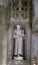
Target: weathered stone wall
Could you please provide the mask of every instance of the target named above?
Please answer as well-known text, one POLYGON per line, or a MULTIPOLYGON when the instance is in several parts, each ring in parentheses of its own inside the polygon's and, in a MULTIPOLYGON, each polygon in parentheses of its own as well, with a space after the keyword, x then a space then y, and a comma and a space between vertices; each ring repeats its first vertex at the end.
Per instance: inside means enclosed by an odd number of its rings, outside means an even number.
POLYGON ((3 25, 5 21, 4 19, 4 15, 1 11, 0 14, 0 64, 2 65, 2 58, 3 60, 2 51, 3 47, 2 45, 3 35, 3 30, 4 32, 3 28, 4 30, 4 25, 3 25))
POLYGON ((29 26, 29 22, 28 20, 25 24, 27 25, 25 26, 26 32, 26 37, 27 35, 26 39, 27 49, 26 47, 27 51, 27 59, 31 60, 30 59, 30 52, 31 48, 30 50, 31 40, 31 30, 29 26))
POLYGON ((32 29, 33 31, 37 31, 38 29, 38 0, 33 0, 33 12, 34 16, 32 22, 32 29))
POLYGON ((4 48, 6 43, 7 43, 7 31, 5 30, 5 14, 3 10, 0 10, 0 63, 2 65, 5 59, 4 59, 4 56, 7 56, 5 55, 3 56, 3 52, 5 54, 5 50, 7 50, 4 48), (4 59, 4 60, 3 59, 4 59))
POLYGON ((1 34, 2 30, 0 33, 0 64, 2 64, 2 32, 1 34))
MULTIPOLYGON (((33 64, 33 60, 36 55, 37 60, 38 62, 38 0, 33 0, 33 5, 34 11, 33 9, 34 15, 32 22, 32 33, 33 31, 32 35, 32 39, 31 50, 31 59, 33 64)), ((38 65, 38 64, 37 63, 37 65, 38 65)))
POLYGON ((9 0, 0 0, 0 5, 3 5, 5 8, 7 5, 9 0))
POLYGON ((32 42, 31 46, 32 44, 31 49, 31 58, 33 64, 34 57, 36 57, 38 61, 38 33, 34 33, 33 35, 32 33, 32 42))

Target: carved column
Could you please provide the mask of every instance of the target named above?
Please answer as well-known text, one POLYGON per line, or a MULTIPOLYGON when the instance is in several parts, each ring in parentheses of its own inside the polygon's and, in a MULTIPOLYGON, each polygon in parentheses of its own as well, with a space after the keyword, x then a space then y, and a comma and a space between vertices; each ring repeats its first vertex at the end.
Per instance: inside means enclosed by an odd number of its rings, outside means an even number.
POLYGON ((13 21, 10 21, 13 23, 10 23, 10 25, 8 33, 8 58, 9 60, 12 59, 13 55, 13 30, 14 28, 13 21))
POLYGON ((38 22, 38 14, 37 14, 38 13, 38 0, 33 0, 33 14, 34 14, 33 19, 32 21, 33 23, 32 23, 32 29, 33 31, 36 31, 38 25, 37 22, 38 22), (37 25, 37 26, 36 26, 37 25))
POLYGON ((13 58, 14 52, 14 40, 13 36, 14 32, 14 22, 12 25, 12 49, 11 47, 12 51, 11 49, 12 55, 12 60, 14 57, 13 58))
POLYGON ((26 34, 25 41, 25 60, 27 57, 27 38, 26 29, 26 25, 25 28, 25 36, 26 34))
POLYGON ((27 37, 26 43, 27 41, 27 59, 31 60, 30 59, 30 45, 31 35, 31 31, 29 27, 29 23, 27 21, 26 23, 26 37, 27 35, 26 39, 27 37))

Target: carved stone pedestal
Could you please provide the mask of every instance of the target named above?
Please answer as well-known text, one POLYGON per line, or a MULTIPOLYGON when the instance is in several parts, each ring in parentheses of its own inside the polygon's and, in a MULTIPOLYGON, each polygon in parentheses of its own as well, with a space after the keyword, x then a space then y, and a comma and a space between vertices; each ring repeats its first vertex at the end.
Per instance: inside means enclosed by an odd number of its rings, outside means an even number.
POLYGON ((23 57, 14 57, 15 60, 23 60, 23 57))

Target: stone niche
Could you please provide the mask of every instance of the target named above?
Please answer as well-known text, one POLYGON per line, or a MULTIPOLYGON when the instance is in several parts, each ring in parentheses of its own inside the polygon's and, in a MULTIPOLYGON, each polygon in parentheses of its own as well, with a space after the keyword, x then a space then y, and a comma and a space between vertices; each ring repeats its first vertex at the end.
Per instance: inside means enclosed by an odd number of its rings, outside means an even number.
MULTIPOLYGON (((16 22, 16 21, 14 22, 12 20, 11 27, 9 29, 10 32, 9 32, 8 38, 9 37, 9 41, 11 41, 9 42, 9 46, 11 46, 11 51, 9 52, 9 48, 8 48, 9 55, 11 53, 12 54, 12 58, 13 58, 13 54, 15 53, 13 51, 14 51, 14 48, 13 45, 14 45, 14 38, 13 38, 13 33, 16 28, 17 25, 20 25, 22 30, 24 30, 24 33, 26 34, 26 30, 25 30, 25 23, 22 20, 20 20, 16 22), (11 42, 12 45, 10 45, 10 42, 11 42), (9 36, 11 36, 10 38, 9 36), (10 35, 11 32, 11 35, 10 35), (10 39, 12 39, 10 40, 10 39), (12 52, 11 51, 12 51, 12 52)), ((24 56, 27 57, 27 49, 24 49, 25 52, 24 52, 24 56), (26 54, 25 53, 26 53, 26 54), (26 56, 25 55, 26 55, 26 56)), ((25 48, 27 48, 27 44, 25 42, 26 42, 26 38, 25 38, 25 41, 24 44, 25 44, 25 48)))
MULTIPOLYGON (((24 53, 23 51, 23 57, 25 57, 26 59, 27 55, 27 49, 26 51, 27 47, 27 44, 24 42, 26 42, 26 38, 22 40, 23 45, 23 49, 24 53), (26 52, 26 53, 25 54, 25 52, 26 52)), ((25 26, 25 24, 24 23, 20 21, 21 22, 14 23, 14 30, 15 30, 17 25, 20 25, 21 26, 21 30, 24 30, 24 35, 26 35, 25 26)), ((13 30, 13 32, 14 32, 14 31, 13 30)), ((14 41, 14 38, 13 39, 14 41)), ((14 43, 13 42, 13 44, 14 44, 14 43)))
POLYGON ((29 27, 29 19, 25 20, 25 21, 22 19, 21 18, 17 20, 17 21, 12 18, 10 23, 11 25, 9 29, 8 36, 8 42, 9 40, 8 46, 9 44, 8 49, 8 55, 11 54, 10 56, 10 59, 12 54, 12 59, 13 57, 13 46, 14 42, 13 39, 14 41, 13 36, 14 29, 15 29, 17 24, 19 24, 20 25, 22 30, 24 30, 26 35, 25 44, 25 50, 24 54, 25 52, 25 57, 23 58, 29 58, 30 61, 30 43, 31 35, 31 31, 29 27), (10 43, 11 43, 11 44, 10 45, 10 43), (9 50, 10 50, 10 51, 9 52, 9 50), (12 52, 11 53, 11 51, 12 51, 12 52))

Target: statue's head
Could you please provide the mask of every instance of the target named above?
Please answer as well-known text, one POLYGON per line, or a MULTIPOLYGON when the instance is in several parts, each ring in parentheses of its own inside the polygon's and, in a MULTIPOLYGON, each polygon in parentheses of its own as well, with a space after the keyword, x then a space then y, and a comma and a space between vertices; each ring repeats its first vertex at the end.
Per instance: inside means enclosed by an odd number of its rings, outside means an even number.
POLYGON ((22 27, 19 25, 17 25, 17 29, 20 29, 22 27))

